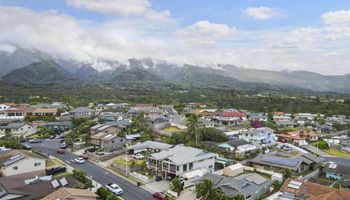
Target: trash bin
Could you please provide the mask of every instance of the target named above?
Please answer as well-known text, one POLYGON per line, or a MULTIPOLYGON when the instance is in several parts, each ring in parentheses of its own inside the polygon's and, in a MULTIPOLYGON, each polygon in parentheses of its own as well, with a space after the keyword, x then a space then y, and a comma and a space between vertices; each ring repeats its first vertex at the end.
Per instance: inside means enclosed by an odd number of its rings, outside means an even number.
POLYGON ((141 186, 141 182, 138 181, 137 184, 137 186, 141 186))

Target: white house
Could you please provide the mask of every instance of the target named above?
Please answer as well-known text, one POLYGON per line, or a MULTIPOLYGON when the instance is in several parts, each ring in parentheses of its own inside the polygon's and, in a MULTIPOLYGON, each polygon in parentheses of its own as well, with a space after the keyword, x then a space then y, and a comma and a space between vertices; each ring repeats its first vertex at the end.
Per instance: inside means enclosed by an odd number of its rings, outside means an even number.
POLYGON ((37 154, 32 153, 25 151, 11 150, 8 150, 0 152, 1 172, 3 176, 9 176, 20 175, 24 174, 31 173, 31 175, 41 175, 45 174, 45 167, 46 169, 45 159, 41 156, 37 154))
POLYGON ((9 134, 16 137, 24 137, 24 138, 28 136, 36 133, 37 131, 36 127, 33 126, 29 124, 21 123, 6 123, 8 124, 4 124, 0 125, 0 138, 4 137, 7 134, 9 134))
POLYGON ((183 173, 197 169, 206 169, 210 172, 213 172, 214 170, 215 161, 218 155, 216 154, 205 151, 204 150, 191 147, 187 147, 182 145, 178 145, 174 147, 157 153, 152 154, 148 159, 147 165, 150 169, 155 170, 157 174, 163 177, 169 177, 167 176, 173 177, 182 175, 183 173))
POLYGON ((274 144, 276 140, 276 137, 273 129, 266 127, 263 127, 259 128, 251 128, 240 132, 239 139, 243 139, 253 144, 259 145, 274 144))
POLYGON ((9 107, 10 109, 10 106, 5 104, 0 104, 0 111, 7 110, 9 107))

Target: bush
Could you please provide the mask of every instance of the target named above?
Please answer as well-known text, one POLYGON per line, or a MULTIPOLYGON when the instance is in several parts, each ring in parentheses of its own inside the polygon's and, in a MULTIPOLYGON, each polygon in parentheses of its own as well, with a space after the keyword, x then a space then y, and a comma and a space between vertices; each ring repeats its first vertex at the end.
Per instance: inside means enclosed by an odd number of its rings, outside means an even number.
POLYGON ((105 188, 104 187, 100 187, 97 191, 96 193, 101 199, 106 200, 120 200, 120 198, 119 198, 113 194, 113 193, 109 191, 105 188))
POLYGON ((321 149, 329 149, 329 146, 327 142, 321 139, 318 143, 318 148, 321 149))
POLYGON ((85 172, 81 170, 73 170, 73 178, 80 182, 83 185, 79 186, 84 189, 91 188, 92 186, 92 181, 86 177, 85 172))

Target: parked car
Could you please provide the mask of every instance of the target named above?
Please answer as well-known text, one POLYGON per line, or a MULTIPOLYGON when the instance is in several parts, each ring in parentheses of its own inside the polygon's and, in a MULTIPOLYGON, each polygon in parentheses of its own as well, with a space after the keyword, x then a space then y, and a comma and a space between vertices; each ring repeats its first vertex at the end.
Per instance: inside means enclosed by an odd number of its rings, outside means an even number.
POLYGON ((53 167, 55 168, 47 169, 46 171, 46 175, 52 175, 60 173, 66 172, 66 167, 53 167))
POLYGON ((119 195, 123 194, 123 190, 122 189, 119 185, 112 183, 108 184, 107 183, 106 187, 109 191, 117 195, 119 195))
POLYGON ((64 154, 65 152, 65 150, 61 148, 57 150, 57 153, 60 154, 64 154))
POLYGON ((33 148, 28 144, 23 144, 22 147, 23 145, 23 149, 31 150, 29 149, 33 148))
POLYGON ((31 143, 39 143, 43 141, 40 139, 32 139, 28 141, 31 143))
POLYGON ((81 164, 85 163, 85 159, 81 157, 77 157, 79 158, 75 158, 74 161, 79 164, 81 164))
POLYGON ((153 198, 159 200, 168 200, 168 196, 163 192, 157 192, 153 194, 153 198))
POLYGON ((137 154, 133 156, 135 159, 144 159, 146 157, 141 154, 137 154))
POLYGON ((93 148, 89 148, 85 149, 85 152, 91 152, 91 153, 96 151, 96 149, 92 147, 93 148))
POLYGON ((63 149, 67 148, 67 144, 65 142, 61 144, 60 147, 63 149))
POLYGON ((104 155, 105 153, 101 151, 96 151, 96 153, 95 151, 96 155, 104 155))
POLYGON ((85 153, 84 153, 79 157, 85 158, 83 159, 88 160, 88 155, 85 153))

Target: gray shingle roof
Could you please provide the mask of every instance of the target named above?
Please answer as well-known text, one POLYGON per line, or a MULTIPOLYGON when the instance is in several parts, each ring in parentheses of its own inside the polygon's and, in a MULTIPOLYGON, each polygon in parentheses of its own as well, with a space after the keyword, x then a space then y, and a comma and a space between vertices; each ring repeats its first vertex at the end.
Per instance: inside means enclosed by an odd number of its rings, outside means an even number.
POLYGON ((153 141, 146 141, 144 142, 139 144, 133 145, 127 148, 130 149, 137 150, 150 148, 154 149, 158 149, 163 150, 171 148, 173 145, 168 144, 164 143, 157 142, 153 141))
POLYGON ((204 159, 207 159, 211 157, 217 157, 217 154, 212 153, 205 151, 201 149, 194 148, 181 145, 178 145, 174 147, 167 150, 164 150, 161 152, 150 155, 157 160, 161 160, 168 159, 177 165, 181 165, 204 159))
POLYGON ((78 107, 70 111, 70 112, 74 113, 77 112, 93 112, 95 111, 87 107, 78 107))
POLYGON ((24 126, 26 124, 22 123, 11 123, 6 125, 0 126, 0 129, 18 129, 24 126))

